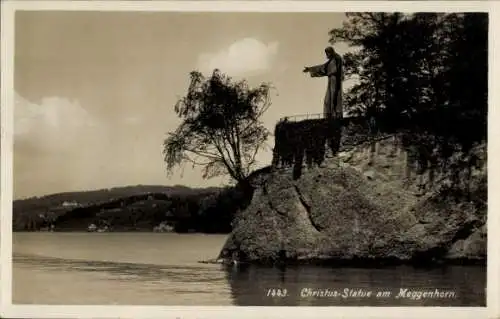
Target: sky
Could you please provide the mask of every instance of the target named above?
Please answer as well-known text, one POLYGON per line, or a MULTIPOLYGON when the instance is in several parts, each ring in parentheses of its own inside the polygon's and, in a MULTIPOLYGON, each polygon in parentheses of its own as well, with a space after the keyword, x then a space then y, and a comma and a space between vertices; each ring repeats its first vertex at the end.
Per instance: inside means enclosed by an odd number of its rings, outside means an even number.
MULTIPOLYGON (((272 104, 262 120, 272 133, 276 122, 283 116, 308 113, 321 113, 326 83, 325 78, 311 78, 302 71, 304 66, 325 63, 324 48, 328 45, 328 30, 341 26, 345 16, 341 13, 200 13, 175 12, 17 11, 15 18, 15 50, 14 81, 15 95, 14 118, 14 199, 60 192, 88 190, 130 185, 184 185, 193 187, 222 186, 228 181, 224 178, 203 179, 200 169, 188 166, 171 176, 167 175, 162 153, 162 142, 180 123, 173 110, 174 103, 187 92, 190 71, 197 70, 209 75, 215 67, 236 79, 247 79, 251 86, 270 81, 276 89, 272 94, 272 104)), ((257 155, 261 166, 271 164, 271 150, 265 150, 257 155)), ((333 45, 341 55, 348 50, 347 44, 340 43, 333 45)), ((268 142, 274 144, 272 136, 268 142)))

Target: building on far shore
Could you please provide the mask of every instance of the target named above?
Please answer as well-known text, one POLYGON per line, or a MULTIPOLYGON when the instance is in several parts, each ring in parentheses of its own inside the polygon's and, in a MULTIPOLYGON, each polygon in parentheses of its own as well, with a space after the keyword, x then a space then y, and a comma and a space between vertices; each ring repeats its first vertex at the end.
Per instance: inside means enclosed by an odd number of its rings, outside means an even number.
POLYGON ((62 203, 62 206, 65 207, 76 207, 80 205, 76 202, 74 201, 70 202, 66 201, 62 203))

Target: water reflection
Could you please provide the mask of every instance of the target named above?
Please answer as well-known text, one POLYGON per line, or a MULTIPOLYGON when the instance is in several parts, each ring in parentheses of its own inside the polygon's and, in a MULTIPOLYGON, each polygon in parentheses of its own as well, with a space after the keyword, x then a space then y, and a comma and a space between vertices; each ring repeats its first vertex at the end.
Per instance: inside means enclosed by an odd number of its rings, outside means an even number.
POLYGON ((14 255, 13 260, 16 265, 21 265, 42 268, 47 271, 76 271, 105 274, 105 280, 148 282, 165 281, 181 283, 207 283, 219 281, 223 280, 223 275, 218 267, 212 265, 212 267, 207 267, 164 265, 108 261, 91 261, 28 255, 14 255))
MULTIPOLYGON (((50 279, 51 287, 60 291, 51 303, 57 302, 62 304, 90 302, 80 289, 71 289, 62 283, 62 276, 68 276, 69 280, 102 287, 102 296, 93 295, 92 303, 99 299, 99 304, 107 304, 111 295, 115 304, 160 304, 164 305, 195 304, 215 305, 230 304, 244 306, 485 306, 486 271, 484 267, 474 266, 454 266, 426 269, 404 266, 377 268, 336 268, 321 266, 299 266, 279 268, 240 265, 236 267, 206 264, 192 265, 179 265, 106 261, 95 261, 17 254, 13 258, 15 268, 37 273, 30 280, 36 280, 41 287, 46 285, 38 280, 42 274, 50 279), (436 290, 452 292, 456 295, 452 298, 395 298, 399 293, 401 288, 410 291, 436 290), (359 296, 345 298, 346 288, 354 290, 359 296), (390 292, 391 296, 376 298, 377 292, 390 292), (286 297, 279 297, 277 288, 286 293, 286 297), (370 290, 373 296, 365 296, 370 290), (311 296, 315 293, 324 295, 311 296)), ((29 280, 24 278, 14 278, 22 281, 29 280)), ((40 292, 35 297, 41 298, 40 292)))
POLYGON ((248 266, 236 268, 226 268, 227 279, 230 284, 233 298, 235 304, 245 306, 403 306, 485 306, 485 291, 486 273, 484 268, 475 266, 452 266, 428 269, 416 268, 406 266, 388 267, 376 269, 358 268, 337 268, 314 266, 301 266, 282 268, 248 266), (447 297, 433 297, 429 294, 426 298, 418 298, 419 294, 411 294, 415 291, 430 291, 435 293, 436 289, 441 293, 448 293, 447 297), (277 291, 272 289, 286 290, 286 297, 268 296, 277 291), (406 289, 405 298, 397 297, 402 289, 406 289), (385 297, 376 297, 377 292, 385 293, 385 297), (344 297, 353 292, 358 295, 353 297, 344 297), (367 297, 369 291, 371 296, 367 297))

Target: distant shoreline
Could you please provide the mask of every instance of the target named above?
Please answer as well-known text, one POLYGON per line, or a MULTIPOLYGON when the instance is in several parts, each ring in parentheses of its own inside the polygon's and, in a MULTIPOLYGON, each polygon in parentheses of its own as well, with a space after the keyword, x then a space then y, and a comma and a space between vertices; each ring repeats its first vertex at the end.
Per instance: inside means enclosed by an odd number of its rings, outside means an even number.
POLYGON ((219 188, 210 187, 201 189, 178 186, 149 186, 139 185, 92 191, 54 194, 38 198, 19 200, 13 202, 13 231, 24 232, 45 232, 49 231, 60 232, 167 232, 186 233, 195 232, 206 233, 229 233, 231 229, 230 223, 240 201, 241 196, 233 187, 219 188))

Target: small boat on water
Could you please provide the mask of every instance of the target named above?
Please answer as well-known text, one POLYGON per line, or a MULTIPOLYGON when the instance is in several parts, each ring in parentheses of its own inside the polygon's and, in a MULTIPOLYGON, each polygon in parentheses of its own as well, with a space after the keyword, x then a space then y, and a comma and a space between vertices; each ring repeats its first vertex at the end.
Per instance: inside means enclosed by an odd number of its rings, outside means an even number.
POLYGON ((247 264, 247 262, 241 261, 240 255, 237 250, 233 252, 230 258, 228 251, 222 251, 224 252, 220 255, 223 257, 219 257, 215 259, 211 259, 206 261, 200 261, 200 263, 215 264, 220 264, 228 266, 232 266, 236 267, 245 264, 247 264))
POLYGON ((199 263, 210 264, 217 264, 228 265, 232 265, 236 266, 240 264, 241 264, 241 262, 237 260, 224 259, 220 258, 218 259, 211 259, 203 261, 199 261, 199 263))
POLYGON ((199 263, 210 264, 223 264, 223 260, 221 259, 208 259, 210 260, 205 260, 199 261, 199 263))

